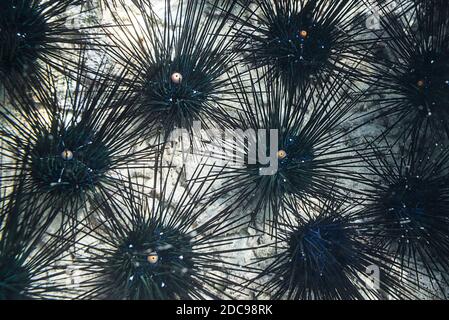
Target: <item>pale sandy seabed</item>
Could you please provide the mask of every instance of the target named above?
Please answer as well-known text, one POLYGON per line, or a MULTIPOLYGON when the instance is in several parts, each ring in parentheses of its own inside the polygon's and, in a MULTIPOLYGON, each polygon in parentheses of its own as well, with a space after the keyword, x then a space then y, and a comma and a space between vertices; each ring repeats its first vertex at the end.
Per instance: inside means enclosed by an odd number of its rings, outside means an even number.
MULTIPOLYGON (((271 237, 257 234, 252 228, 247 227, 243 227, 237 230, 233 230, 233 235, 253 235, 252 238, 239 240, 234 245, 239 248, 256 248, 272 241, 271 237)), ((64 281, 76 287, 82 277, 82 273, 76 266, 75 260, 80 256, 88 256, 88 253, 82 252, 75 247, 72 255, 73 261, 58 262, 58 269, 62 268, 66 270, 67 277, 64 281)), ((229 260, 235 263, 243 266, 253 261, 256 257, 267 256, 272 253, 272 249, 264 247, 259 249, 237 252, 229 256, 229 260)), ((167 163, 173 159, 173 163, 177 165, 177 170, 172 172, 170 178, 171 183, 174 184, 183 165, 186 166, 187 176, 196 168, 197 162, 193 161, 183 162, 181 155, 175 151, 176 146, 165 155, 167 163)), ((75 20, 68 21, 68 23, 78 26, 83 25, 87 25, 93 21, 93 17, 100 20, 104 24, 113 23, 110 15, 105 11, 96 9, 75 20)), ((366 125, 361 129, 353 133, 353 137, 360 139, 372 137, 376 137, 380 134, 385 123, 379 121, 375 123, 370 123, 366 125)), ((162 16, 164 9, 164 4, 165 0, 152 0, 152 4, 155 11, 162 16)), ((89 64, 93 66, 98 65, 102 57, 101 53, 91 51, 89 64)), ((213 217, 217 210, 216 206, 211 206, 200 220, 205 220, 210 217, 213 217)), ((235 299, 250 299, 254 296, 248 290, 235 295, 235 299)), ((370 109, 370 105, 360 105, 354 116, 355 118, 370 109)), ((148 186, 152 185, 151 175, 146 170, 145 175, 145 181, 148 186)), ((356 189, 360 187, 356 183, 352 183, 348 188, 356 189)), ((348 128, 356 124, 349 121, 344 124, 348 128)), ((260 298, 267 299, 271 298, 268 293, 260 298)), ((177 1, 172 1, 173 8, 177 7, 177 1)), ((242 273, 241 276, 248 277, 248 273, 242 273)), ((244 215, 244 212, 237 212, 236 214, 244 215)), ((106 37, 103 41, 108 41, 106 37)), ((79 10, 75 8, 72 10, 79 10)), ((387 119, 382 121, 389 121, 387 119)))

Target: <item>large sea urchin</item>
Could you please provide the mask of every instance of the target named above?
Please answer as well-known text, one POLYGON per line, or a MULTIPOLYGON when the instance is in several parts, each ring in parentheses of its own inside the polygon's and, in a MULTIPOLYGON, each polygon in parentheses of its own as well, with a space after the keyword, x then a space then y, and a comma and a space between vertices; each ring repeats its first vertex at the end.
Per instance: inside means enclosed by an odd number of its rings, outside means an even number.
POLYGON ((270 262, 255 280, 261 284, 259 292, 271 294, 273 299, 314 300, 339 300, 366 299, 370 298, 383 299, 388 293, 393 297, 413 297, 414 293, 399 281, 399 273, 389 269, 383 252, 369 243, 363 232, 367 227, 355 205, 346 203, 345 198, 340 196, 334 198, 330 196, 326 201, 317 203, 312 207, 298 209, 298 204, 292 201, 284 208, 289 212, 288 218, 279 223, 279 231, 276 236, 276 251, 274 255, 260 260, 270 262))
POLYGON ((165 12, 161 22, 148 3, 142 0, 137 7, 138 15, 124 5, 128 14, 127 19, 134 23, 131 28, 116 15, 116 20, 120 27, 120 32, 109 35, 116 47, 112 55, 117 62, 125 66, 139 80, 132 83, 132 89, 141 97, 137 115, 142 121, 144 131, 149 123, 154 123, 165 134, 166 140, 174 128, 186 128, 190 135, 194 135, 194 122, 199 122, 203 129, 222 127, 226 125, 231 117, 228 111, 229 99, 226 94, 232 92, 228 86, 228 78, 226 74, 236 63, 235 54, 230 51, 233 43, 227 23, 230 13, 225 13, 234 7, 232 1, 220 5, 220 0, 181 0, 174 11, 171 0, 166 0, 165 5, 165 12))
POLYGON ((392 121, 388 130, 398 130, 407 135, 411 132, 418 131, 436 140, 446 139, 449 134, 449 28, 449 3, 444 0, 432 0, 426 1, 414 0, 411 5, 406 3, 398 5, 392 10, 390 1, 386 1, 378 5, 378 9, 381 16, 380 23, 385 32, 381 34, 379 38, 389 53, 385 58, 372 65, 373 71, 372 77, 374 88, 377 88, 381 97, 373 95, 370 100, 380 106, 375 112, 380 112, 380 117, 390 117, 392 121))
MULTIPOLYGON (((200 216, 215 202, 217 198, 203 197, 210 187, 203 182, 189 195, 193 182, 188 183, 185 189, 180 191, 181 185, 179 177, 174 186, 166 184, 171 168, 166 173, 155 171, 154 182, 152 190, 130 179, 130 183, 112 198, 116 200, 103 203, 97 201, 98 214, 96 223, 86 223, 83 238, 93 237, 94 243, 79 241, 79 246, 85 253, 80 260, 81 265, 85 267, 86 279, 81 285, 86 292, 79 297, 85 299, 129 299, 133 300, 150 299, 187 299, 220 298, 227 297, 236 283, 229 277, 242 268, 228 261, 229 255, 241 249, 233 248, 234 238, 225 237, 225 234, 242 223, 236 220, 223 222, 218 214, 211 218, 199 220, 200 216)), ((198 173, 204 169, 198 167, 198 173)))
POLYGON ((47 230, 60 208, 52 208, 44 205, 35 198, 30 196, 27 192, 23 192, 23 179, 20 179, 10 195, 6 195, 6 190, 0 186, 0 300, 47 299, 53 299, 59 297, 68 292, 65 281, 66 274, 64 270, 55 268, 57 262, 65 259, 69 253, 68 249, 71 243, 70 237, 62 238, 58 235, 49 236, 46 234, 47 230))
POLYGON ((326 88, 328 80, 332 81, 338 76, 345 74, 347 78, 362 80, 363 76, 360 65, 369 61, 369 47, 373 41, 368 37, 362 38, 367 32, 363 13, 366 7, 359 0, 343 1, 307 0, 283 0, 279 1, 263 0, 257 0, 255 8, 251 9, 243 0, 241 4, 246 14, 234 18, 238 23, 236 33, 241 44, 235 48, 241 53, 246 64, 255 68, 266 67, 265 76, 280 78, 293 90, 299 86, 312 81, 326 88))
POLYGON ((271 81, 265 78, 261 78, 257 76, 250 76, 246 89, 247 79, 241 77, 235 90, 242 109, 240 117, 232 136, 226 135, 218 142, 214 159, 225 164, 216 180, 224 182, 218 190, 224 195, 232 197, 238 207, 244 207, 252 212, 253 218, 260 217, 273 221, 274 229, 283 201, 290 197, 298 198, 306 204, 314 198, 326 198, 335 183, 341 191, 346 188, 344 181, 356 180, 355 169, 361 165, 362 159, 359 155, 367 153, 361 144, 350 139, 351 130, 342 125, 351 118, 353 106, 357 103, 358 97, 345 90, 335 94, 344 85, 340 82, 334 84, 330 94, 325 90, 309 85, 299 92, 290 92, 279 80, 271 81))
POLYGON ((122 90, 120 80, 100 80, 101 74, 90 80, 84 77, 84 69, 81 64, 76 81, 69 81, 64 84, 68 86, 62 97, 57 93, 56 84, 52 82, 33 91, 34 98, 24 93, 15 95, 12 104, 17 111, 10 111, 6 105, 1 107, 0 116, 4 124, 1 128, 1 140, 3 144, 1 155, 4 160, 0 168, 5 172, 3 180, 16 181, 16 168, 23 168, 26 179, 24 191, 40 195, 42 200, 56 205, 63 204, 69 207, 76 208, 93 194, 109 189, 121 178, 119 169, 137 169, 151 165, 154 152, 152 146, 142 143, 141 136, 136 130, 131 111, 133 107, 133 99, 130 91, 122 90))
POLYGON ((449 210, 449 168, 448 164, 449 154, 447 147, 431 145, 427 146, 418 139, 413 142, 397 146, 391 146, 386 155, 378 154, 377 158, 368 162, 369 173, 364 179, 368 186, 367 190, 368 202, 365 208, 364 216, 371 224, 369 234, 376 246, 384 249, 401 268, 403 280, 414 284, 423 292, 427 289, 435 290, 445 294, 448 283, 449 253, 448 254, 449 210), (422 278, 427 278, 430 285, 426 285, 422 278))

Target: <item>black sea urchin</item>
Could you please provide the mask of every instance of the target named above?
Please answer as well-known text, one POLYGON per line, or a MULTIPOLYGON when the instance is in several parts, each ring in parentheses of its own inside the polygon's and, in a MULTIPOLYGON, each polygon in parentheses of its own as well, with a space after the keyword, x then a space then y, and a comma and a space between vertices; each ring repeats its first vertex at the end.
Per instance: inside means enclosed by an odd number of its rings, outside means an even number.
POLYGON ((67 292, 64 280, 66 275, 65 271, 55 267, 55 263, 62 260, 67 256, 70 243, 69 238, 62 238, 55 236, 47 236, 46 231, 56 214, 58 213, 56 209, 47 207, 34 198, 23 192, 23 180, 16 185, 10 196, 6 195, 6 189, 1 188, 0 203, 0 300, 47 299, 62 297, 62 293, 67 292))
POLYGON ((349 78, 361 80, 364 76, 359 66, 368 61, 369 53, 368 49, 372 40, 362 38, 367 31, 362 13, 366 9, 361 1, 291 0, 272 1, 268 0, 257 0, 255 10, 242 1, 241 6, 245 8, 246 14, 234 18, 236 22, 238 39, 241 43, 236 50, 242 54, 245 63, 255 68, 260 67, 267 67, 265 76, 281 78, 287 86, 293 89, 314 79, 317 84, 327 87, 327 82, 343 74, 349 78))
POLYGON ((47 65, 62 71, 73 64, 74 48, 69 46, 87 44, 91 36, 82 33, 87 28, 81 28, 74 29, 67 26, 66 22, 69 17, 68 10, 70 6, 78 5, 84 1, 55 0, 1 0, 0 5, 0 84, 4 85, 9 89, 20 81, 28 85, 33 81, 39 82, 44 79, 47 65))
MULTIPOLYGON (((246 89, 243 77, 236 91, 242 110, 236 130, 227 132, 231 134, 218 143, 216 153, 213 158, 226 163, 217 180, 225 183, 218 190, 225 195, 230 195, 239 207, 245 207, 252 211, 253 218, 263 215, 264 219, 273 220, 274 228, 283 198, 296 197, 307 203, 313 198, 326 198, 332 185, 336 183, 339 189, 345 189, 344 181, 355 179, 354 170, 361 165, 361 159, 355 152, 366 153, 361 145, 350 138, 351 129, 344 128, 343 124, 351 118, 353 106, 358 102, 358 96, 352 96, 345 90, 338 94, 334 95, 311 85, 297 93, 290 92, 278 81, 259 81, 260 77, 249 76, 250 85, 246 89)), ((333 86, 332 92, 336 92, 344 85, 340 82, 333 86)))
POLYGON ((202 183, 189 195, 189 190, 193 186, 191 182, 182 191, 179 176, 174 186, 169 186, 168 179, 171 168, 167 174, 155 171, 154 182, 151 189, 130 180, 129 185, 114 196, 114 202, 96 203, 100 217, 95 224, 86 224, 83 237, 93 237, 94 242, 79 241, 80 248, 86 252, 80 260, 80 265, 85 266, 86 280, 81 285, 86 292, 79 297, 85 299, 117 299, 146 300, 223 298, 228 296, 235 284, 230 277, 235 271, 243 268, 226 261, 227 255, 242 250, 233 248, 234 239, 223 236, 242 222, 231 221, 221 222, 218 214, 211 218, 199 219, 217 199, 203 197, 210 187, 202 183), (152 197, 144 195, 151 190, 152 197))
POLYGON ((227 72, 235 63, 235 54, 231 53, 232 38, 226 24, 229 17, 227 10, 233 7, 232 1, 225 4, 219 5, 220 0, 181 0, 173 11, 171 0, 166 0, 165 11, 161 22, 148 3, 143 1, 138 5, 141 21, 128 10, 128 17, 133 23, 133 27, 129 27, 117 17, 123 36, 118 33, 111 34, 111 39, 117 47, 113 55, 118 62, 126 66, 138 79, 137 83, 133 83, 133 89, 141 98, 137 116, 142 120, 144 130, 149 123, 155 123, 165 134, 167 138, 174 128, 186 128, 191 136, 194 134, 194 122, 200 123, 203 129, 221 127, 229 122, 230 116, 225 108, 229 105, 226 96, 229 92, 227 72))
POLYGON ((285 208, 288 218, 279 223, 279 231, 276 236, 276 246, 274 255, 260 260, 270 262, 255 280, 261 283, 260 292, 271 294, 272 299, 317 300, 383 299, 387 293, 396 297, 414 297, 408 287, 400 284, 398 275, 390 270, 386 271, 384 259, 382 251, 370 246, 364 235, 364 231, 367 227, 356 209, 356 205, 347 204, 344 197, 332 198, 331 196, 326 201, 317 203, 313 206, 302 209, 298 209, 297 203, 291 201, 285 208))
MULTIPOLYGON (((57 94, 56 83, 34 90, 34 100, 25 94, 13 96, 12 103, 17 111, 12 113, 6 106, 2 106, 0 116, 4 124, 1 128, 1 137, 4 147, 0 152, 4 160, 1 167, 5 174, 3 179, 15 181, 14 173, 16 168, 23 168, 26 176, 25 191, 40 195, 42 200, 53 204, 62 203, 70 207, 76 208, 94 193, 109 189, 116 181, 121 179, 120 168, 141 168, 150 165, 153 153, 152 147, 142 143, 134 127, 130 111, 133 107, 133 100, 129 91, 121 90, 121 81, 101 80, 97 78, 87 81, 81 71, 76 82, 69 81, 63 85, 69 86, 61 96, 57 94)), ((79 70, 84 70, 81 64, 79 70)))
POLYGON ((377 159, 368 162, 368 167, 370 174, 366 176, 368 202, 365 208, 364 217, 372 224, 369 232, 376 246, 384 249, 401 268, 403 272, 402 278, 416 285, 422 293, 426 289, 437 290, 445 294, 448 285, 449 255, 449 182, 449 152, 446 146, 425 145, 417 140, 406 145, 392 147, 386 155, 378 154, 377 159))
POLYGON ((407 133, 411 131, 420 131, 424 134, 430 133, 431 137, 436 139, 447 138, 449 133, 449 3, 444 0, 434 0, 424 1, 416 0, 409 4, 401 4, 396 6, 395 10, 390 9, 391 0, 377 6, 381 16, 380 23, 385 32, 380 38, 383 44, 390 53, 389 57, 374 64, 373 80, 380 93, 386 95, 381 98, 372 97, 372 101, 380 105, 381 116, 391 118, 392 122, 388 130, 397 130, 407 133))

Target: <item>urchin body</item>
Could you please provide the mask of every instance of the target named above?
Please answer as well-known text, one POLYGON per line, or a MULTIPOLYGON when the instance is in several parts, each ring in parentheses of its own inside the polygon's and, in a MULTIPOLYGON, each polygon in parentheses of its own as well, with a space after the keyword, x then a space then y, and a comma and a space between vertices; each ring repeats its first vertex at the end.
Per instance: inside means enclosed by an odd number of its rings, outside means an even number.
POLYGON ((79 190, 86 190, 93 189, 96 185, 110 169, 111 162, 110 153, 107 146, 100 139, 96 139, 94 131, 79 125, 69 125, 64 128, 64 123, 56 126, 49 132, 44 132, 38 136, 36 142, 31 151, 30 172, 37 185, 41 188, 47 189, 51 192, 61 192, 69 195, 75 193, 79 190))
POLYGON ((112 290, 107 294, 106 298, 141 300, 154 299, 159 296, 168 299, 188 298, 188 296, 179 296, 180 292, 178 287, 181 281, 184 286, 196 286, 195 280, 190 277, 195 267, 193 256, 194 252, 190 243, 191 237, 177 230, 159 225, 157 221, 151 221, 129 232, 124 238, 117 242, 109 255, 105 255, 103 269, 98 271, 105 275, 103 279, 105 287, 109 285, 112 290))
POLYGON ((216 92, 217 87, 221 86, 220 74, 216 75, 210 70, 205 70, 194 61, 180 57, 182 64, 169 61, 162 62, 157 66, 151 66, 143 81, 141 105, 138 111, 139 117, 148 120, 149 115, 155 120, 159 119, 165 130, 169 133, 176 128, 192 128, 194 121, 201 121, 201 116, 205 108, 208 108, 214 99, 218 99, 216 92))

